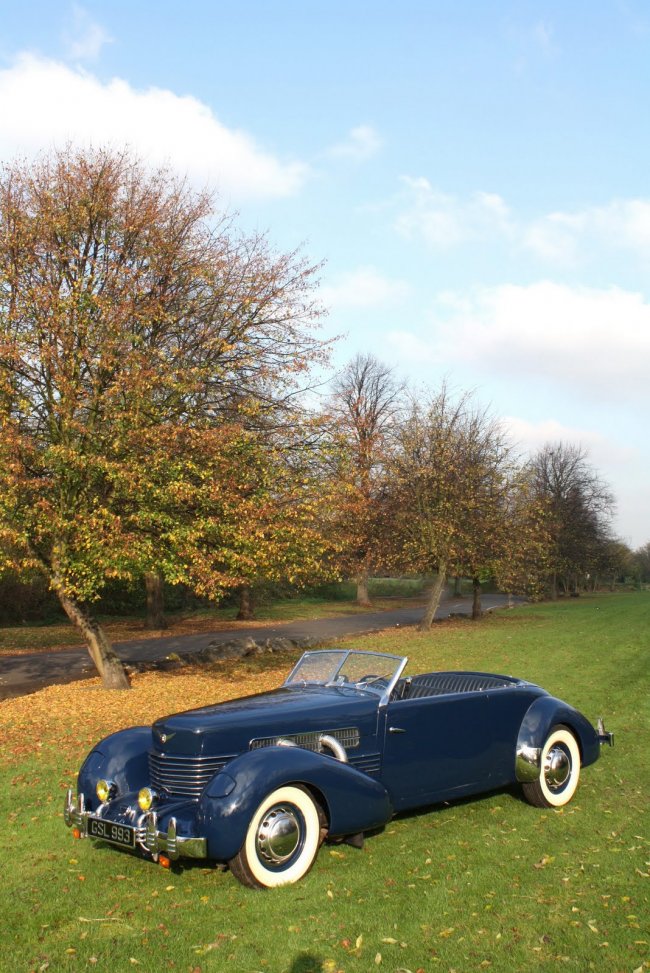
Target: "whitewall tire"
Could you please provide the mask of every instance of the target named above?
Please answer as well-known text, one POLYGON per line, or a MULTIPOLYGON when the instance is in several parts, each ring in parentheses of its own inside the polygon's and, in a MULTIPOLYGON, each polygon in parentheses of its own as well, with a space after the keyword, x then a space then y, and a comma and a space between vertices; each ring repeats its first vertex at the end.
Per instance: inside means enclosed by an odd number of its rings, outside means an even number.
POLYGON ((540 776, 538 780, 523 784, 524 797, 536 807, 560 807, 566 805, 572 798, 577 788, 580 774, 580 752, 575 736, 566 726, 554 726, 542 747, 540 776))
POLYGON ((255 811, 248 827, 244 844, 238 853, 229 863, 233 875, 244 885, 257 888, 271 888, 294 883, 303 878, 313 865, 325 832, 325 820, 322 810, 308 791, 294 784, 281 787, 268 794, 255 811))

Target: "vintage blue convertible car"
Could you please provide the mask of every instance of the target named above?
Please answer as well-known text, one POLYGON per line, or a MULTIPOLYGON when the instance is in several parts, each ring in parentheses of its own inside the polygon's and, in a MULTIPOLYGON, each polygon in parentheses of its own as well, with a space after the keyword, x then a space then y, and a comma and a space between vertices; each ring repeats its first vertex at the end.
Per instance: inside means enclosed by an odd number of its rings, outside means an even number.
POLYGON ((526 797, 533 805, 559 807, 570 801, 576 789, 581 768, 597 760, 601 743, 613 741, 599 720, 598 729, 572 707, 525 680, 478 672, 438 672, 402 677, 408 659, 374 652, 330 650, 305 653, 280 689, 165 717, 150 727, 135 727, 113 734, 96 745, 80 768, 76 796, 67 791, 64 820, 77 836, 102 840, 168 865, 179 858, 206 859, 225 864, 242 883, 254 887, 271 887, 298 881, 309 870, 325 837, 362 844, 364 832, 381 827, 396 813, 521 782, 526 797))

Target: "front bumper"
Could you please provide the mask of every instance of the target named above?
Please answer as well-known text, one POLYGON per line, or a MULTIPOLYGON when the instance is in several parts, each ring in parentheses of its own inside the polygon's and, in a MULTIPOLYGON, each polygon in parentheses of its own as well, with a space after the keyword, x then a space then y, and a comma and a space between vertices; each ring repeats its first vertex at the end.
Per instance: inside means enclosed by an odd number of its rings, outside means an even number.
MULTIPOLYGON (((203 837, 184 836, 178 834, 176 817, 171 816, 168 821, 166 831, 158 830, 158 815, 154 810, 144 813, 140 813, 135 822, 117 822, 125 829, 132 829, 134 833, 134 847, 148 854, 156 861, 162 852, 172 861, 182 857, 197 859, 207 858, 207 839, 203 837)), ((89 819, 103 819, 102 806, 93 814, 86 809, 83 794, 79 794, 75 799, 72 789, 67 789, 64 807, 64 819, 66 826, 76 828, 79 837, 96 837, 89 834, 89 819)), ((120 847, 124 847, 124 842, 112 841, 104 836, 100 840, 106 840, 120 847)), ((105 821, 113 820, 106 815, 105 821)))

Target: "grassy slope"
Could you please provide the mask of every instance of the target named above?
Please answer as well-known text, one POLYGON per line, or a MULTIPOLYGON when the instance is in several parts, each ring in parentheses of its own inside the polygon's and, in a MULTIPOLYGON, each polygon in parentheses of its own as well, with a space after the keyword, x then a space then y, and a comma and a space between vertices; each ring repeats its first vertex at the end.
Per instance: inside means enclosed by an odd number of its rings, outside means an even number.
POLYGON ((240 888, 230 875, 197 866, 173 873, 105 847, 73 842, 60 817, 62 795, 89 743, 109 730, 177 708, 233 695, 244 678, 247 692, 277 684, 290 660, 260 659, 248 668, 219 667, 210 673, 143 674, 131 694, 108 694, 89 683, 49 689, 26 699, 0 703, 0 733, 3 739, 0 813, 8 849, 0 897, 5 924, 0 970, 157 970, 316 973, 386 971, 522 971, 558 969, 620 973, 650 968, 650 847, 647 820, 650 792, 650 714, 648 710, 650 597, 640 593, 530 607, 491 617, 481 623, 453 622, 437 625, 430 636, 407 631, 355 640, 356 646, 408 653, 412 672, 433 668, 481 668, 526 676, 574 704, 592 718, 603 712, 618 744, 584 774, 577 796, 563 812, 539 811, 508 791, 394 820, 360 852, 346 846, 324 847, 312 872, 302 884, 268 894, 240 888))

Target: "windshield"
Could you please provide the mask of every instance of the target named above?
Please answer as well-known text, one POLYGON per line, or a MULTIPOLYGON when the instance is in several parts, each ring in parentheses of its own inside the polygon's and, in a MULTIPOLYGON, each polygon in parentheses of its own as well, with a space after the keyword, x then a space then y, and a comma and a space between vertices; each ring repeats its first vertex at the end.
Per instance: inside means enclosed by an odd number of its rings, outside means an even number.
POLYGON ((304 653, 283 685, 288 686, 312 684, 327 686, 349 686, 359 689, 367 689, 382 695, 392 688, 406 665, 407 658, 380 653, 342 650, 325 650, 304 653))

